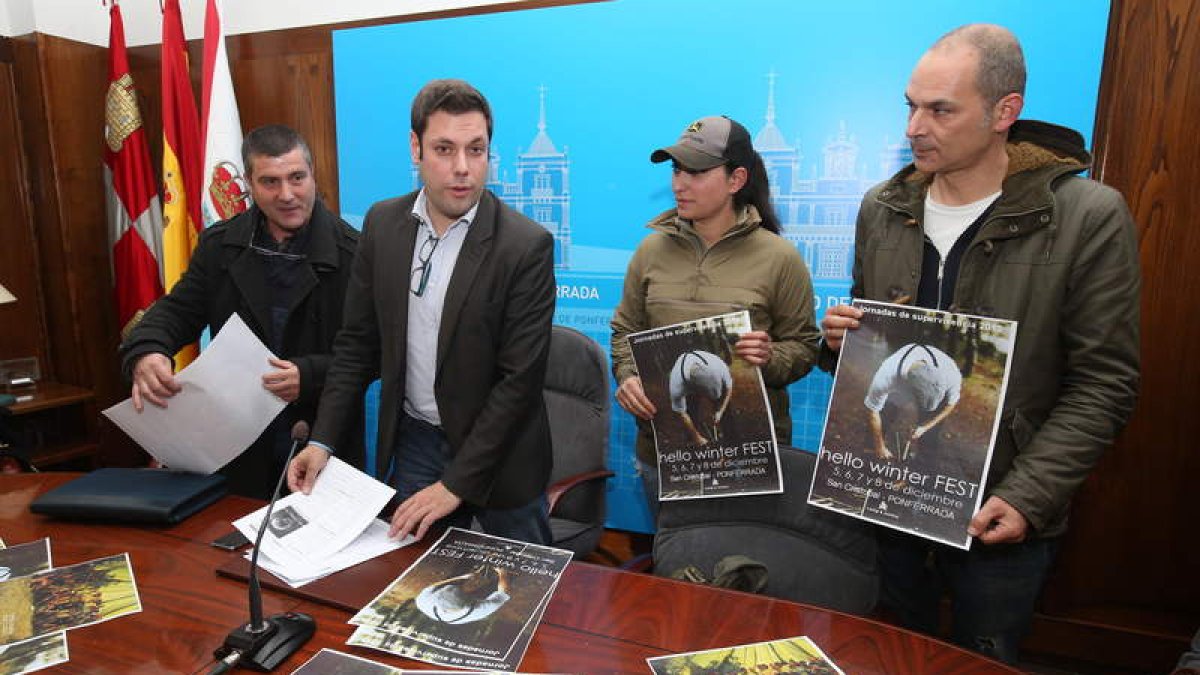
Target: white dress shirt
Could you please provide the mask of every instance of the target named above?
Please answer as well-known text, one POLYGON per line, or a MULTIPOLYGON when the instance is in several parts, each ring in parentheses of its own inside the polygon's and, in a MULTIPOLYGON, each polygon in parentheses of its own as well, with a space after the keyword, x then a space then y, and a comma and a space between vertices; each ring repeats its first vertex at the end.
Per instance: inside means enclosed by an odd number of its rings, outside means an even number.
POLYGON ((438 426, 441 422, 434 391, 436 372, 438 337, 446 291, 469 228, 478 210, 478 203, 449 227, 439 240, 428 216, 426 193, 423 188, 415 201, 412 212, 420 222, 410 267, 407 325, 406 366, 406 383, 404 397, 404 409, 407 414, 438 426), (428 279, 424 292, 419 297, 414 291, 419 288, 422 246, 428 250, 427 238, 437 243, 429 259, 428 279))

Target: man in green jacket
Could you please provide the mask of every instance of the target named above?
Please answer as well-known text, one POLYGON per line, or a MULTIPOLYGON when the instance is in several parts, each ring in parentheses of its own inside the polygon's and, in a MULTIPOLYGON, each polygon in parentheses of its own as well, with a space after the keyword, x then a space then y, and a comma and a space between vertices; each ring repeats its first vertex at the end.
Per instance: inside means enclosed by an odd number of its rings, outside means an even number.
MULTIPOLYGON (((953 639, 964 646, 1013 663, 1065 526, 1072 495, 1127 421, 1136 400, 1139 378, 1139 273, 1134 223, 1118 192, 1077 175, 1090 166, 1080 134, 1056 125, 1018 119, 1023 105, 1025 66, 1020 44, 1008 30, 992 25, 966 25, 945 35, 917 62, 906 91, 909 110, 908 135, 915 162, 864 196, 857 222, 852 296, 1019 321, 1011 374, 982 506, 967 528, 977 542, 969 551, 952 550, 903 533, 880 531, 885 604, 910 628, 934 632, 940 595, 947 587, 953 598, 953 639)), ((858 327, 859 311, 838 305, 826 311, 821 365, 830 369, 846 331, 858 327)))

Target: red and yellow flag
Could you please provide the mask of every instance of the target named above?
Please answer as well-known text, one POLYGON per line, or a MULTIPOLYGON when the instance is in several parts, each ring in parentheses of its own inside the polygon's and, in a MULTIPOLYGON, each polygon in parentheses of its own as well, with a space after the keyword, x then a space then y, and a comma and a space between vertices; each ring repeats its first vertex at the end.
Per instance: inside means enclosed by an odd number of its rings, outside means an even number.
MULTIPOLYGON (((163 170, 163 262, 164 284, 168 292, 186 269, 198 239, 201 222, 200 207, 200 190, 203 155, 200 140, 200 124, 189 77, 188 60, 178 0, 165 0, 163 8, 162 62, 163 170)), ((181 369, 196 357, 199 348, 193 343, 180 351, 175 358, 176 369, 181 369)))
POLYGON ((164 293, 159 262, 162 257, 162 213, 155 187, 147 140, 127 59, 122 15, 116 2, 110 7, 109 85, 105 100, 105 127, 104 170, 115 295, 119 326, 125 327, 139 310, 144 310, 164 293))

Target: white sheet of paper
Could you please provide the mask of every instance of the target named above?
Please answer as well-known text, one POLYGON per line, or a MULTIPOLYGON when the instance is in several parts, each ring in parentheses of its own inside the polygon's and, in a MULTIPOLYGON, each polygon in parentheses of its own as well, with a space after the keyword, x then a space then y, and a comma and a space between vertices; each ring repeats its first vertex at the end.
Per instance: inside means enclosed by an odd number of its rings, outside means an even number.
POLYGON ((175 376, 182 389, 169 399, 167 409, 146 403, 142 413, 137 413, 130 398, 102 412, 156 459, 171 469, 208 474, 216 471, 246 450, 287 404, 262 386, 262 375, 274 370, 267 360, 273 355, 249 329, 238 315, 234 314, 198 358, 175 376))
MULTIPOLYGON (((389 523, 376 518, 368 526, 354 541, 319 564, 308 564, 287 566, 276 562, 260 552, 258 564, 294 588, 298 587, 410 544, 417 540, 410 534, 400 541, 388 537, 389 523)), ((249 560, 253 551, 248 551, 244 556, 249 560)))
MULTIPOLYGON (((261 545, 262 554, 286 568, 324 565, 328 559, 354 541, 371 523, 395 493, 395 489, 356 469, 334 456, 320 473, 310 494, 293 493, 277 501, 271 516, 272 526, 268 528, 261 545)), ((263 507, 233 522, 234 527, 252 541, 256 540, 258 527, 265 515, 267 507, 263 507)))

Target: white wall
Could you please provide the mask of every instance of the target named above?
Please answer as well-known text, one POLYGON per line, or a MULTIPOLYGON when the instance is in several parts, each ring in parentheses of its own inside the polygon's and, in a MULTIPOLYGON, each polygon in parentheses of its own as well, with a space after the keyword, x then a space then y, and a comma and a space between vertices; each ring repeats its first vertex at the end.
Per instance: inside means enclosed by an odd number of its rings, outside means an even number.
MULTIPOLYGON (((239 34, 304 26, 494 4, 509 0, 224 0, 226 34, 239 34)), ((20 35, 34 31, 103 46, 107 45, 109 28, 108 11, 101 0, 0 0, 0 35, 20 35)), ((126 41, 129 46, 159 43, 161 34, 160 0, 119 0, 126 28, 126 41)), ((180 0, 186 39, 202 38, 205 0, 180 0)))
POLYGON ((32 0, 0 0, 0 34, 5 36, 20 35, 33 32, 34 28, 34 18, 32 0))

